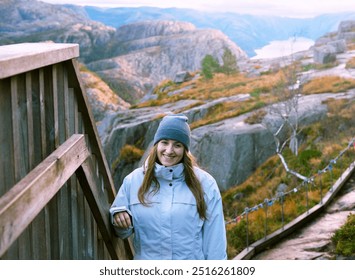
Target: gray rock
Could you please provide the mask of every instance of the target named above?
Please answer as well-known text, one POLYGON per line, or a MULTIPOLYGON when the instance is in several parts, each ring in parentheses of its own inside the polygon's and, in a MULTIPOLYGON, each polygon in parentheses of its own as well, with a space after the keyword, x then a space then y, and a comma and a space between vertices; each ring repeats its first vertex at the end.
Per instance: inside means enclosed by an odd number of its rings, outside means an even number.
POLYGON ((327 44, 327 45, 322 46, 314 48, 314 53, 313 58, 314 56, 314 62, 320 64, 324 64, 334 62, 336 61, 336 48, 333 46, 327 44))
POLYGON ((190 80, 192 76, 191 75, 188 71, 182 71, 178 73, 177 73, 174 79, 175 84, 176 83, 180 83, 185 82, 190 80))

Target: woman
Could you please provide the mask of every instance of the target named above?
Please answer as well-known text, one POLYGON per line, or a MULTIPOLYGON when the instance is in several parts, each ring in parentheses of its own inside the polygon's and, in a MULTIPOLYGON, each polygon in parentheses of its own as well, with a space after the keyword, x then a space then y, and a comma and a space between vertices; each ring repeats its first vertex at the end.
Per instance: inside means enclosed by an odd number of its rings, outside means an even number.
POLYGON ((190 140, 190 130, 186 116, 179 114, 165 116, 160 123, 154 138, 154 145, 143 167, 136 169, 126 177, 110 209, 110 213, 116 234, 123 239, 128 238, 134 231, 134 241, 135 259, 226 259, 226 238, 225 227, 221 197, 216 181, 212 176, 195 165, 192 156, 189 152, 190 140))

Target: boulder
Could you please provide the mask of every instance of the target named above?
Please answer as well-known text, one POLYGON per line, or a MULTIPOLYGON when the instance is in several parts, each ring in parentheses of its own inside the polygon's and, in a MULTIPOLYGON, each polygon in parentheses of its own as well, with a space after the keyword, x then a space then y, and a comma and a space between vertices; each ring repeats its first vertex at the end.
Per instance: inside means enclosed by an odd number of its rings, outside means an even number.
POLYGON ((325 64, 333 62, 337 61, 336 60, 336 53, 337 55, 336 49, 334 46, 330 45, 325 45, 313 48, 314 52, 313 57, 314 58, 314 62, 320 64, 325 64))
POLYGON ((176 83, 180 83, 188 81, 192 78, 192 75, 187 71, 180 71, 182 72, 178 72, 175 76, 174 81, 176 83))

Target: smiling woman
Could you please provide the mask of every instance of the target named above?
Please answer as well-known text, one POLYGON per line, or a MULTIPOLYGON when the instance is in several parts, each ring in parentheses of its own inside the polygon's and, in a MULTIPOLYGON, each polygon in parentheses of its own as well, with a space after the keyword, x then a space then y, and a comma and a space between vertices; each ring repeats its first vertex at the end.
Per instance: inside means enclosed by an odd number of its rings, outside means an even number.
POLYGON ((134 231, 134 241, 135 259, 194 259, 198 260, 213 259, 226 259, 226 236, 222 203, 220 191, 214 178, 204 170, 198 168, 190 151, 190 128, 185 115, 180 114, 165 116, 160 123, 154 138, 154 144, 143 167, 138 168, 126 177, 110 209, 111 220, 117 236, 124 239, 130 236, 134 231))

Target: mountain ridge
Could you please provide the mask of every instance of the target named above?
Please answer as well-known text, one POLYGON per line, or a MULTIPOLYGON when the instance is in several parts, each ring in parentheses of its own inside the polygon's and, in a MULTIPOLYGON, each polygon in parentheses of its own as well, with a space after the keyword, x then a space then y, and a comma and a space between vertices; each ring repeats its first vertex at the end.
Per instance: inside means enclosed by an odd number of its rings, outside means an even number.
POLYGON ((80 47, 80 55, 79 60, 86 65, 89 69, 98 73, 119 96, 129 103, 136 103, 146 94, 152 91, 157 84, 166 79, 173 79, 180 71, 195 71, 200 69, 202 60, 208 53, 220 61, 226 47, 239 59, 247 57, 244 51, 219 30, 205 29, 197 29, 192 23, 173 21, 154 21, 133 23, 117 28, 106 25, 100 22, 91 20, 87 18, 83 9, 73 6, 52 5, 37 1, 10 0, 6 2, 0 2, 0 44, 6 44, 39 41, 52 41, 58 43, 77 43, 80 47), (10 19, 5 15, 12 15, 10 19))
POLYGON ((255 55, 255 50, 275 40, 285 40, 291 37, 305 37, 314 40, 328 32, 335 31, 341 21, 348 19, 355 19, 355 11, 351 12, 335 14, 326 14, 311 18, 302 19, 272 16, 257 16, 244 14, 230 13, 217 13, 203 12, 191 9, 142 7, 138 8, 104 8, 89 6, 81 8, 91 19, 102 22, 109 26, 118 27, 128 23, 152 19, 157 20, 169 20, 184 21, 192 23, 198 28, 210 28, 220 30, 245 51, 250 57, 255 55))

